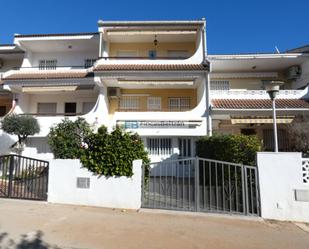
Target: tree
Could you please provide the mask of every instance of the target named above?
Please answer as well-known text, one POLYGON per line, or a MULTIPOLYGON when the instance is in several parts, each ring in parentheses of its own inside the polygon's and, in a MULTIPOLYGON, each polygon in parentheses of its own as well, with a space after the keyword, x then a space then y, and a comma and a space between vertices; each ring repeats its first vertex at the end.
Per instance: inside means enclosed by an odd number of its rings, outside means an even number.
POLYGON ((84 147, 83 154, 81 157, 81 161, 84 167, 95 174, 107 176, 125 176, 129 177, 133 175, 132 162, 137 159, 142 159, 145 164, 149 163, 148 155, 145 149, 142 141, 138 134, 127 132, 117 126, 110 134, 105 126, 101 126, 98 130, 98 132, 90 134, 85 140, 86 146, 84 147))
POLYGON ((79 118, 75 121, 72 121, 66 118, 62 122, 52 127, 48 135, 48 142, 50 146, 55 158, 66 159, 75 159, 80 158, 82 151, 83 141, 85 137, 89 135, 92 131, 90 125, 83 118, 79 118))
POLYGON ((309 154, 309 115, 300 115, 295 117, 293 122, 291 124, 287 125, 287 129, 288 133, 290 146, 293 151, 296 151, 301 152, 305 154, 309 154))
POLYGON ((40 132, 40 127, 38 122, 37 119, 32 116, 28 115, 21 115, 13 114, 5 117, 1 122, 1 126, 3 130, 4 131, 9 134, 17 136, 19 145, 22 146, 28 136, 33 135, 40 132))

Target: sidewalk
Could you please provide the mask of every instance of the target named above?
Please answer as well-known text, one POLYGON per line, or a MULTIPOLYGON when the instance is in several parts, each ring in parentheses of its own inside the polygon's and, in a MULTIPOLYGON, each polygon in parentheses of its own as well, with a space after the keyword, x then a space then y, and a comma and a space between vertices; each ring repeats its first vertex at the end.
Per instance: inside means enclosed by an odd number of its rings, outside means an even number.
POLYGON ((79 249, 83 248, 92 249, 123 249, 152 249, 163 248, 188 249, 193 248, 242 249, 265 249, 309 249, 309 234, 292 223, 272 222, 256 220, 223 218, 218 216, 175 214, 171 212, 158 212, 144 211, 140 212, 115 210, 100 208, 63 205, 49 204, 41 202, 0 199, 0 248, 69 248, 79 249))

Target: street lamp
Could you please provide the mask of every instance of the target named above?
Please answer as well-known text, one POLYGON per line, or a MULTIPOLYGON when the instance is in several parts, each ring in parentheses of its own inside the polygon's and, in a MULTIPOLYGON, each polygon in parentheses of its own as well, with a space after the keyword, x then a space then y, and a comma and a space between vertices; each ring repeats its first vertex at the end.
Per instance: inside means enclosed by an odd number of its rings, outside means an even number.
POLYGON ((276 112, 275 99, 279 91, 280 87, 280 86, 284 84, 284 82, 280 81, 270 81, 265 84, 265 88, 270 97, 270 98, 272 102, 273 121, 274 140, 274 151, 277 152, 278 152, 278 142, 277 131, 276 116, 276 112))

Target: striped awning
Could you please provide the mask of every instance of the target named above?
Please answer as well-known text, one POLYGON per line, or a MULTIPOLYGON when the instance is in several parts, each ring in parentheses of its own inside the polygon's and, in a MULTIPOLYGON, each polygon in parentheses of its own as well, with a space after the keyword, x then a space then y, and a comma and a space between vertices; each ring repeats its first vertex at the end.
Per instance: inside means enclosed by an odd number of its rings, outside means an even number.
MULTIPOLYGON (((266 124, 273 123, 273 118, 271 117, 232 117, 231 119, 231 123, 234 124, 266 124)), ((291 124, 294 118, 293 116, 289 116, 287 117, 277 117, 276 120, 278 124, 291 124)))

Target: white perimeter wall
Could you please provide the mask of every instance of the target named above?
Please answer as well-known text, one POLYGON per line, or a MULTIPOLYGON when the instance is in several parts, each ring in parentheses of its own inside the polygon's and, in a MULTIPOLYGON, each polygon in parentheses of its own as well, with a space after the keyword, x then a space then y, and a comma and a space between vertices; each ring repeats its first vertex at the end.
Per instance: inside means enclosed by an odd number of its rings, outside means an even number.
POLYGON ((114 208, 133 209, 139 209, 141 206, 141 183, 142 179, 141 170, 142 160, 137 160, 133 162, 133 171, 134 175, 130 178, 126 177, 111 177, 107 178, 103 176, 101 177, 95 176, 85 168, 83 168, 79 160, 69 160, 55 159, 50 161, 48 189, 48 202, 55 203, 85 205, 114 208), (90 178, 90 188, 77 188, 77 177, 85 177, 90 178))
POLYGON ((302 169, 302 162, 301 153, 282 153, 262 152, 257 154, 257 159, 259 171, 260 192, 261 206, 261 213, 263 218, 267 219, 271 219, 293 221, 309 222, 309 185, 303 184, 302 169), (295 194, 295 190, 300 190, 304 191, 307 201, 296 201, 295 194))

